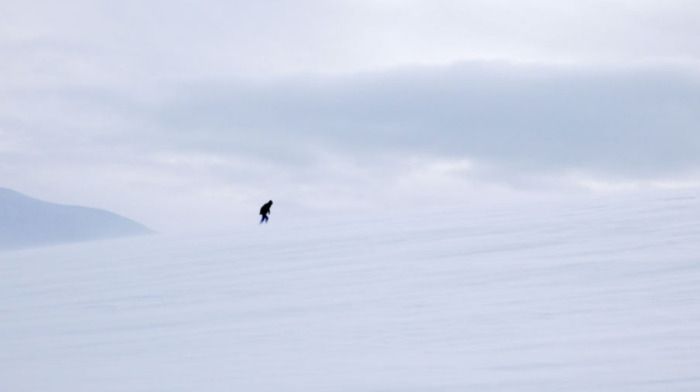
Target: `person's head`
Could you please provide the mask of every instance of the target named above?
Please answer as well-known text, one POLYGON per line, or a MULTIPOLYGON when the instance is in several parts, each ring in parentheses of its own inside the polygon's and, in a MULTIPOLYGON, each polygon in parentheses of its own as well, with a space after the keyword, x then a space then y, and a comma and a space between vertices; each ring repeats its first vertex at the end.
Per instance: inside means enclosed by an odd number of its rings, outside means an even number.
POLYGON ((273 201, 271 200, 270 199, 268 203, 271 205, 273 204, 273 201))

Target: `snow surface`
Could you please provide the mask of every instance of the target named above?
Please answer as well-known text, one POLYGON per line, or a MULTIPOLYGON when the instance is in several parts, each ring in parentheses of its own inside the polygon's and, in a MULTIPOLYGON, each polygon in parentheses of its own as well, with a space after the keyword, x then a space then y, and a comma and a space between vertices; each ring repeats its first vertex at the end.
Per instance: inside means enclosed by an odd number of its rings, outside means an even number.
POLYGON ((398 216, 294 222, 273 214, 270 224, 203 238, 154 236, 0 253, 0 391, 130 391, 409 391, 700 391, 700 198, 690 195, 661 197, 527 205, 477 210, 466 208, 398 216))

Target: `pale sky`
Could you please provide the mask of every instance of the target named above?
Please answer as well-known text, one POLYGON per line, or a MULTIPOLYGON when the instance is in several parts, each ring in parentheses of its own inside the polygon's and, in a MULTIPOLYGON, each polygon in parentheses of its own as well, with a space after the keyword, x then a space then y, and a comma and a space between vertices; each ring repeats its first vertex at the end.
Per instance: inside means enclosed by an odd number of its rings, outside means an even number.
POLYGON ((48 200, 99 207, 121 213, 161 231, 255 221, 258 206, 272 197, 278 209, 309 213, 423 206, 540 194, 569 194, 677 188, 697 189, 700 179, 700 5, 697 1, 606 0, 432 1, 395 0, 295 1, 4 1, 0 10, 0 185, 48 200))

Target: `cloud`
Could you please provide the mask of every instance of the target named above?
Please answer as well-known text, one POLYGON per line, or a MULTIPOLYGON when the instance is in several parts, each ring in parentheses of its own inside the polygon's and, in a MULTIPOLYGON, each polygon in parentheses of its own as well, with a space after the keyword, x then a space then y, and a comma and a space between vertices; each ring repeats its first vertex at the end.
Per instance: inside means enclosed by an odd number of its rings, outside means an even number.
POLYGON ((140 83, 144 80, 179 78, 183 76, 211 76, 287 74, 301 72, 351 72, 389 68, 413 64, 442 65, 463 61, 492 59, 520 61, 586 63, 664 60, 697 61, 700 56, 699 31, 700 5, 694 0, 522 0, 517 2, 501 0, 357 0, 199 1, 149 1, 125 0, 121 2, 76 0, 60 2, 29 0, 3 4, 0 37, 4 67, 12 70, 12 79, 31 81, 30 76, 60 81, 61 76, 72 80, 104 78, 118 84, 140 83))
POLYGON ((415 68, 345 77, 302 77, 269 83, 216 81, 186 85, 175 89, 172 98, 159 107, 153 121, 162 125, 168 134, 169 147, 227 153, 265 155, 274 160, 284 157, 303 159, 315 150, 324 149, 347 155, 405 154, 465 157, 512 170, 539 171, 586 170, 617 175, 653 176, 694 169, 700 164, 700 132, 696 131, 700 118, 700 74, 690 69, 674 66, 603 68, 507 65, 503 63, 470 63, 451 67, 415 68))
POLYGON ((0 184, 55 201, 103 207, 136 218, 161 231, 197 220, 203 225, 220 217, 248 219, 249 206, 274 194, 285 207, 342 209, 415 200, 435 203, 472 197, 490 198, 503 192, 576 188, 611 189, 651 186, 682 187, 698 183, 700 88, 699 6, 691 0, 637 0, 545 1, 457 0, 231 1, 85 1, 52 2, 31 0, 4 4, 0 16, 0 165, 0 184))

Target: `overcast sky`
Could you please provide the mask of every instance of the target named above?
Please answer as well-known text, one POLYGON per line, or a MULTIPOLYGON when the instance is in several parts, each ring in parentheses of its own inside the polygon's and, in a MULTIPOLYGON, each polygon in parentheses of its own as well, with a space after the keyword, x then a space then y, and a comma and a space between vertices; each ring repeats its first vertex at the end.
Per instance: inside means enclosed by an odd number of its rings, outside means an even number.
POLYGON ((320 212, 378 209, 389 205, 410 207, 528 195, 699 187, 700 172, 700 3, 692 0, 502 0, 188 1, 4 1, 0 8, 0 184, 47 200, 101 207, 127 215, 161 231, 255 220, 258 206, 272 197, 275 211, 320 212))

